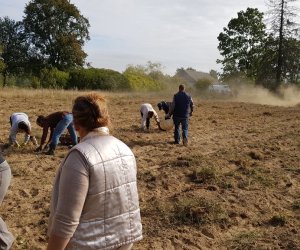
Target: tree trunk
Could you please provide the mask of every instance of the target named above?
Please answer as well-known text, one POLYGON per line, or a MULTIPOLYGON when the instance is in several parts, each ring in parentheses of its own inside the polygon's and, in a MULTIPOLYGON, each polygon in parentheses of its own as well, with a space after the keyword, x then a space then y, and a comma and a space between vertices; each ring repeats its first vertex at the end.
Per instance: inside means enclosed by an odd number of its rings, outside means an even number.
POLYGON ((4 71, 3 76, 3 86, 4 88, 7 84, 7 73, 8 72, 4 71))
POLYGON ((279 33, 279 40, 278 57, 276 73, 276 87, 278 88, 281 82, 282 74, 283 55, 283 34, 284 16, 284 6, 285 0, 281 0, 280 20, 279 33))

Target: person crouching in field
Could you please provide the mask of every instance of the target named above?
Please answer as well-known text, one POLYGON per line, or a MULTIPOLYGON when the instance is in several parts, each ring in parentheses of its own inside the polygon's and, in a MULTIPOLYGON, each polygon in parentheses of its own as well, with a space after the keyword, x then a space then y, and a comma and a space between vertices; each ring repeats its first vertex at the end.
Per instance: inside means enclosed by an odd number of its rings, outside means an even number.
POLYGON ((153 116, 155 120, 158 127, 160 128, 160 123, 159 118, 156 112, 153 108, 151 104, 147 103, 145 103, 141 105, 140 109, 141 117, 142 117, 141 124, 141 129, 144 130, 149 130, 150 124, 150 120, 153 116))
MULTIPOLYGON (((0 203, 2 202, 10 184, 11 176, 11 170, 9 165, 5 159, 2 153, 0 151, 0 203)), ((14 239, 13 235, 9 232, 5 222, 3 221, 1 217, 0 218, 0 249, 2 250, 6 250, 10 249, 13 243, 14 239)))
POLYGON ((171 102, 162 101, 158 103, 157 106, 159 110, 162 110, 166 113, 164 114, 168 114, 171 106, 172 104, 172 102, 171 102))
POLYGON ((11 126, 9 138, 9 145, 12 145, 16 147, 20 147, 21 145, 25 145, 31 140, 34 145, 38 146, 37 140, 36 140, 35 136, 31 136, 31 125, 27 114, 19 112, 20 113, 13 113, 10 117, 10 124, 11 126), (17 140, 17 134, 19 133, 25 133, 24 142, 20 145, 17 140))
POLYGON ((47 250, 80 249, 90 250, 107 249, 130 250, 134 242, 142 239, 142 231, 137 184, 137 174, 136 161, 133 153, 127 145, 109 133, 109 116, 104 98, 97 94, 89 94, 75 98, 72 112, 74 116, 74 125, 81 139, 79 143, 70 150, 57 171, 52 193, 50 208, 50 216, 48 226, 48 243, 47 250))
POLYGON ((49 144, 49 150, 44 154, 51 155, 53 156, 60 137, 66 128, 67 129, 71 137, 73 144, 73 145, 77 144, 77 135, 74 128, 73 121, 73 114, 66 111, 61 111, 63 112, 56 112, 49 115, 45 117, 41 115, 37 117, 36 124, 43 128, 43 132, 40 145, 35 151, 36 152, 42 151, 43 147, 45 144, 47 137, 49 128, 50 130, 50 136, 47 145, 49 144))

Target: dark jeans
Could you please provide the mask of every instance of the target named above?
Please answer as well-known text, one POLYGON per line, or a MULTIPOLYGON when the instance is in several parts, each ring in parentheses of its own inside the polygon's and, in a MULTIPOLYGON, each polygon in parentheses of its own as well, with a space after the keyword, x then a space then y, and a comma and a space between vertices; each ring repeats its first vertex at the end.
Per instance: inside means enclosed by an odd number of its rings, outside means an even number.
POLYGON ((187 140, 188 138, 188 124, 189 120, 188 118, 184 118, 178 117, 173 116, 173 121, 175 126, 174 133, 174 137, 175 143, 180 143, 180 125, 181 123, 182 131, 182 137, 187 140))

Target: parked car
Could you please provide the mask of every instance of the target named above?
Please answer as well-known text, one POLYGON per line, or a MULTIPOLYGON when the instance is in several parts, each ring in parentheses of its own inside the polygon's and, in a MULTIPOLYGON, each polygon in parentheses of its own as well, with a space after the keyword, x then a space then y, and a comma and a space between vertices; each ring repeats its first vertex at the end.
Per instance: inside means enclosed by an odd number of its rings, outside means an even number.
POLYGON ((233 93, 229 85, 220 83, 214 83, 216 84, 211 84, 208 89, 210 93, 214 94, 218 94, 222 95, 231 96, 233 95, 233 93))

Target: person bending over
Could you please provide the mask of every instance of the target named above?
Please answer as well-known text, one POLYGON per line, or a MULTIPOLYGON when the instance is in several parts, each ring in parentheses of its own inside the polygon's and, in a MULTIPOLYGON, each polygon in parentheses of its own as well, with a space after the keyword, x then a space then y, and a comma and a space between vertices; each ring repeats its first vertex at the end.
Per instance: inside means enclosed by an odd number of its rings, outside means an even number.
POLYGON ((39 146, 35 137, 31 135, 31 125, 27 114, 19 112, 20 113, 13 113, 10 117, 10 122, 11 126, 9 138, 9 144, 14 146, 17 147, 21 147, 17 140, 17 134, 19 133, 23 133, 25 134, 24 138, 24 142, 21 145, 26 145, 29 141, 30 139, 35 146, 39 146))
POLYGON ((171 102, 162 101, 158 103, 157 106, 159 110, 162 110, 166 113, 164 114, 168 114, 171 106, 172 104, 172 102, 171 102))
POLYGON ((155 120, 158 127, 160 128, 160 123, 159 118, 156 112, 153 108, 151 104, 147 103, 145 103, 141 105, 140 109, 141 117, 142 117, 141 124, 141 129, 144 130, 149 130, 150 124, 150 120, 153 116, 155 120))
POLYGON ((56 147, 59 141, 60 136, 62 135, 65 129, 67 129, 71 137, 73 144, 76 145, 77 143, 77 136, 74 128, 73 121, 73 114, 66 111, 62 111, 60 112, 56 112, 49 115, 45 117, 41 115, 37 117, 36 124, 43 128, 43 132, 40 145, 35 151, 38 152, 42 150, 46 142, 49 128, 50 130, 50 136, 47 145, 49 144, 49 150, 44 154, 50 155, 54 155, 56 147))

